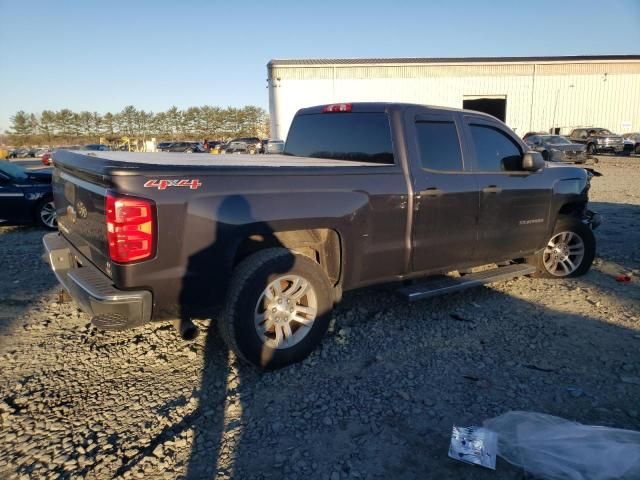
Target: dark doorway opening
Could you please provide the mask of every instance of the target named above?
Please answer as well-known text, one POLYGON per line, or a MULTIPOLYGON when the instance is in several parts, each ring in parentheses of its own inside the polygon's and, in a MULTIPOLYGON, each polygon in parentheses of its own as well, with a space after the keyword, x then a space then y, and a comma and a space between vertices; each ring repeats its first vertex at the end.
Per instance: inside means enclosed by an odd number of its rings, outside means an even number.
POLYGON ((463 109, 466 109, 478 111, 489 114, 504 122, 506 118, 506 98, 482 98, 474 97, 472 98, 467 98, 463 99, 463 109))

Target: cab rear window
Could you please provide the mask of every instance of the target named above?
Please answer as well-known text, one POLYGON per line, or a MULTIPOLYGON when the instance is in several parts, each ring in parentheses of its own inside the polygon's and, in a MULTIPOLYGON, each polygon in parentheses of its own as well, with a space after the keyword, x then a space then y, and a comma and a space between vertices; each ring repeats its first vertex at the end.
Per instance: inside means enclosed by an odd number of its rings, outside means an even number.
POLYGON ((389 120, 386 113, 351 113, 326 113, 296 116, 292 123, 285 146, 283 154, 305 157, 321 158, 367 162, 387 164, 393 164, 394 160, 389 120))

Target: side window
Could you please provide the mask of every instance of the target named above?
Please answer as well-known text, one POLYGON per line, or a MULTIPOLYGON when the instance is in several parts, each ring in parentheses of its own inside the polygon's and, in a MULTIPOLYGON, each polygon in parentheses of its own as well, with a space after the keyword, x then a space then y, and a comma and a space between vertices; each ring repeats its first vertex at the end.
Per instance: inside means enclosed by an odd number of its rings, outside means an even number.
POLYGON ((440 121, 421 121, 416 123, 417 140, 419 148, 422 167, 427 169, 443 171, 462 171, 463 167, 459 140, 455 124, 454 122, 440 121))
POLYGON ((506 134, 498 129, 488 126, 471 124, 470 128, 473 140, 477 162, 477 170, 483 172, 522 171, 521 161, 522 157, 522 153, 518 145, 506 134))

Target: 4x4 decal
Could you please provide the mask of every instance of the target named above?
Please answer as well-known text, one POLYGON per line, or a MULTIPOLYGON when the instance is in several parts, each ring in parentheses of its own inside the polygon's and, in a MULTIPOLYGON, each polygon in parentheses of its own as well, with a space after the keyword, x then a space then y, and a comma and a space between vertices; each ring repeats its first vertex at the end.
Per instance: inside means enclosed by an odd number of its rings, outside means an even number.
POLYGON ((190 179, 172 180, 162 179, 160 180, 156 179, 152 179, 145 182, 144 187, 147 188, 156 188, 159 190, 164 190, 169 187, 188 187, 193 190, 199 188, 202 184, 199 179, 190 179))

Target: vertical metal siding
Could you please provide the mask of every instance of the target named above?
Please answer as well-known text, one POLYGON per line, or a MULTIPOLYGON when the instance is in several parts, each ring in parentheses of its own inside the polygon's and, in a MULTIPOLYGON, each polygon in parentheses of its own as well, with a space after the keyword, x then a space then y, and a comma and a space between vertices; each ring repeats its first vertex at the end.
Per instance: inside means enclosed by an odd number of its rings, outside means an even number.
POLYGON ((299 108, 320 104, 348 101, 395 101, 461 108, 464 96, 503 95, 507 98, 506 123, 521 135, 530 130, 549 130, 552 126, 555 102, 557 97, 556 127, 601 126, 622 133, 622 122, 631 122, 631 130, 640 130, 640 61, 630 62, 575 63, 527 63, 444 65, 376 65, 290 66, 274 67, 270 72, 270 112, 272 116, 272 135, 285 138, 292 118, 299 108), (277 79, 279 92, 273 92, 273 79, 277 79))

